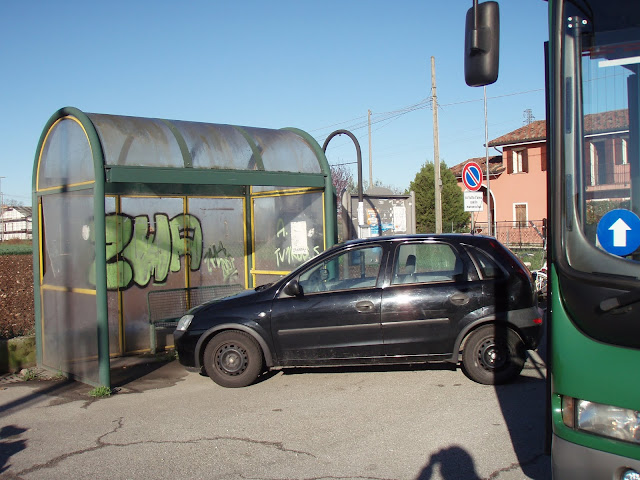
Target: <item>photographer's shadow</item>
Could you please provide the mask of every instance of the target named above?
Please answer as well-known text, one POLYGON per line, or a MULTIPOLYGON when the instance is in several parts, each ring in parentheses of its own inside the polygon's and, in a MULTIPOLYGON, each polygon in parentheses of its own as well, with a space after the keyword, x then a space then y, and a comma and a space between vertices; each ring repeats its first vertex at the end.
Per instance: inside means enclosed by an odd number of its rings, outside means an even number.
POLYGON ((451 446, 431 455, 428 463, 417 478, 417 480, 431 480, 435 468, 439 467, 440 477, 445 480, 458 480, 462 479, 469 480, 482 480, 476 472, 473 459, 467 451, 458 446, 451 446))

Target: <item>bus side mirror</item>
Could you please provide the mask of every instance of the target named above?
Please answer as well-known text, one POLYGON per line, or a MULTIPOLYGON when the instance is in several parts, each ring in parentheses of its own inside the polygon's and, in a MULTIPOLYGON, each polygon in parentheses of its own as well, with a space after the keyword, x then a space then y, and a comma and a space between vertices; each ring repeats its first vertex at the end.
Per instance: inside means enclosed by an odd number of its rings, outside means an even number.
POLYGON ((476 87, 492 84, 497 80, 499 67, 499 7, 497 2, 489 1, 479 4, 474 0, 474 6, 467 11, 465 29, 465 49, 464 56, 465 78, 467 85, 476 87))

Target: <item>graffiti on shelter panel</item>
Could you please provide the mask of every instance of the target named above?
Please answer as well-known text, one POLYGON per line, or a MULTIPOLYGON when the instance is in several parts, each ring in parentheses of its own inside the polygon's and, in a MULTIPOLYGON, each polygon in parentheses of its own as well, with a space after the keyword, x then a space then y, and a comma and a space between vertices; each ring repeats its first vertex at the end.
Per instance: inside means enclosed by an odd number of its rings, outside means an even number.
POLYGON ((307 232, 305 222, 292 222, 287 226, 281 217, 277 222, 276 231, 276 240, 281 239, 282 245, 277 247, 274 252, 276 259, 276 265, 278 268, 284 265, 288 268, 298 266, 313 256, 319 255, 321 251, 321 247, 317 245, 313 247, 312 254, 307 247, 307 239, 301 240, 301 236, 312 238, 315 230, 313 228, 307 232), (299 229, 296 242, 290 237, 288 229, 292 229, 292 232, 299 229), (300 234, 300 227, 303 228, 300 234), (296 224, 298 229, 294 228, 296 224))
MULTIPOLYGON (((147 285, 153 280, 154 284, 164 284, 170 273, 181 271, 181 257, 188 257, 190 271, 197 271, 200 267, 202 256, 202 228, 199 218, 189 214, 180 214, 170 218, 165 213, 156 213, 152 224, 147 215, 131 216, 124 214, 109 214, 105 217, 106 235, 106 264, 108 289, 127 288, 136 285, 143 287, 147 285)), ((93 279, 95 279, 95 266, 92 270, 93 279)))
POLYGON ((207 267, 208 272, 212 273, 216 270, 221 270, 223 277, 225 283, 231 283, 237 280, 239 275, 235 262, 235 258, 229 253, 227 251, 221 241, 217 245, 211 245, 204 254, 203 258, 203 262, 207 267))

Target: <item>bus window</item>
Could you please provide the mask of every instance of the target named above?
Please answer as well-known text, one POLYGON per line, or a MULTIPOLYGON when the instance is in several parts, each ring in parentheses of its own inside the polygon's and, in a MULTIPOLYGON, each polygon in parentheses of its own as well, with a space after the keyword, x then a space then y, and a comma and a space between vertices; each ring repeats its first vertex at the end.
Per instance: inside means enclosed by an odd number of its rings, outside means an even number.
POLYGON ((562 293, 576 323, 589 336, 611 344, 640 348, 640 325, 630 314, 617 308, 635 303, 635 316, 640 309, 640 294, 629 293, 640 289, 640 158, 638 150, 639 124, 638 118, 640 43, 637 29, 594 31, 592 21, 580 12, 567 15, 564 39, 563 145, 564 151, 561 176, 564 189, 561 198, 555 200, 556 225, 561 233, 555 240, 562 243, 555 249, 565 257, 558 260, 562 293), (576 288, 575 279, 589 277, 588 285, 576 288), (616 313, 615 322, 607 322, 608 315, 616 313))

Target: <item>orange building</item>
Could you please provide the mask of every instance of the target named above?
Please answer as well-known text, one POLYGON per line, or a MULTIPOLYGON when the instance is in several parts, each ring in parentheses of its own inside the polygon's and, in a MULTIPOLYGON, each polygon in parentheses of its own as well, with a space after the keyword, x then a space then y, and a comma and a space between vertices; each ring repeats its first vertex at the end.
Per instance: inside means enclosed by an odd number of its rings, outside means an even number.
MULTIPOLYGON (((522 228, 533 228, 542 233, 542 222, 547 216, 547 164, 546 121, 540 119, 488 142, 489 147, 502 154, 489 157, 489 166, 493 232, 503 242, 521 233, 522 228)), ((606 191, 609 199, 613 190, 618 191, 621 202, 629 198, 630 176, 627 147, 629 131, 627 110, 617 110, 596 114, 585 115, 585 129, 587 133, 584 146, 585 180, 590 199, 597 199, 600 193, 606 191)), ((478 162, 483 170, 484 180, 481 190, 484 194, 483 211, 472 212, 474 225, 477 231, 487 232, 487 178, 486 158, 471 158, 450 168, 456 176, 460 189, 465 190, 461 176, 464 165, 470 161, 478 162)))

